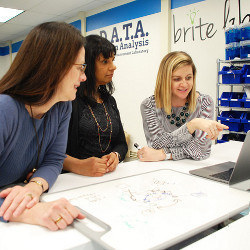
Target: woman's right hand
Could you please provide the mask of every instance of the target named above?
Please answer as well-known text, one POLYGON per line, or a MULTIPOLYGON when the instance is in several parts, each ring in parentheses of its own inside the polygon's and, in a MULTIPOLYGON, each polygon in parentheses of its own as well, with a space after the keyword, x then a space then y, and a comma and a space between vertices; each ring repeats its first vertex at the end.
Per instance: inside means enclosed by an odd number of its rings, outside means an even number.
POLYGON ((109 160, 104 158, 104 159, 96 157, 91 157, 86 159, 80 160, 78 171, 79 169, 78 174, 80 174, 86 176, 98 177, 103 176, 106 172, 107 174, 107 161, 109 160))
POLYGON ((38 225, 46 227, 51 230, 54 231, 65 228, 69 225, 76 219, 84 219, 85 217, 79 210, 71 204, 64 198, 55 201, 49 202, 40 202, 30 209, 26 209, 19 217, 10 217, 10 221, 22 222, 24 223, 38 225))
POLYGON ((26 208, 30 208, 39 202, 40 195, 42 194, 42 189, 36 185, 32 183, 28 183, 27 185, 23 186, 17 186, 19 185, 9 188, 8 188, 0 192, 0 197, 5 199, 0 209, 0 216, 1 216, 6 220, 10 220, 8 219, 12 216, 18 217, 26 208))
POLYGON ((191 135, 192 134, 196 131, 194 130, 198 129, 201 130, 207 133, 206 139, 207 138, 212 140, 216 140, 218 137, 220 132, 224 129, 229 129, 229 127, 225 125, 215 121, 201 118, 196 118, 187 123, 187 127, 191 135))

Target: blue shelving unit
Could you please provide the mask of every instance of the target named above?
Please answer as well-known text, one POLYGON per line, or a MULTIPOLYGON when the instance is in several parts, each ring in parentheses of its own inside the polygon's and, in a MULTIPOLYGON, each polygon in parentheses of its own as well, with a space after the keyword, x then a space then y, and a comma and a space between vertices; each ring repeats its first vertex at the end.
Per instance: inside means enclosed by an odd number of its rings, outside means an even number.
POLYGON ((217 59, 217 81, 216 114, 217 121, 229 126, 229 131, 223 132, 222 138, 217 140, 217 143, 222 143, 231 140, 235 140, 244 141, 245 135, 250 128, 250 96, 247 96, 245 90, 248 86, 250 89, 250 58, 243 59, 223 60, 217 59))

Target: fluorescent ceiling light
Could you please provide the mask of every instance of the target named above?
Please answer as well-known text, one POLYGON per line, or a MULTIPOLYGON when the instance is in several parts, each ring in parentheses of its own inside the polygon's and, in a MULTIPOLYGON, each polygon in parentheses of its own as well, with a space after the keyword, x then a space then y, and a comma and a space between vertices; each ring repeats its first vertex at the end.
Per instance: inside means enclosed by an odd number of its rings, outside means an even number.
POLYGON ((24 10, 20 10, 8 8, 0 7, 0 22, 6 22, 11 19, 15 17, 23 12, 24 12, 24 10))

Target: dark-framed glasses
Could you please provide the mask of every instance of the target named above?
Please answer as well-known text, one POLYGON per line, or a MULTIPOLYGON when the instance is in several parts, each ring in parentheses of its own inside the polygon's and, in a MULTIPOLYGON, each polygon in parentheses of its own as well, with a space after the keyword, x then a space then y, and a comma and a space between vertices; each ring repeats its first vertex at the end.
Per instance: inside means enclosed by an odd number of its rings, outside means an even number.
POLYGON ((80 71, 82 72, 80 73, 85 73, 85 72, 87 65, 88 64, 73 64, 76 65, 81 66, 80 71))

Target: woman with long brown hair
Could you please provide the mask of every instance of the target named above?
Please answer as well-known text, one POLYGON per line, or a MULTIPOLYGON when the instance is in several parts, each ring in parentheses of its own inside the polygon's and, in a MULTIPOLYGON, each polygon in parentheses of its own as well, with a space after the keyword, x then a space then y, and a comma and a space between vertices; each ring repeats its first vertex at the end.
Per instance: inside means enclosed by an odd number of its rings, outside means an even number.
POLYGON ((66 200, 60 200, 55 203, 39 203, 40 195, 53 185, 61 171, 66 149, 69 122, 71 113, 71 101, 75 99, 77 90, 81 82, 86 80, 85 72, 85 40, 79 31, 71 25, 58 22, 48 22, 37 26, 28 34, 8 71, 3 77, 0 82, 0 188, 5 190, 0 192, 0 217, 5 220, 26 222, 45 226, 52 230, 62 229, 72 222, 75 217, 83 218, 82 214, 66 200), (16 185, 22 182, 26 185, 16 185))

